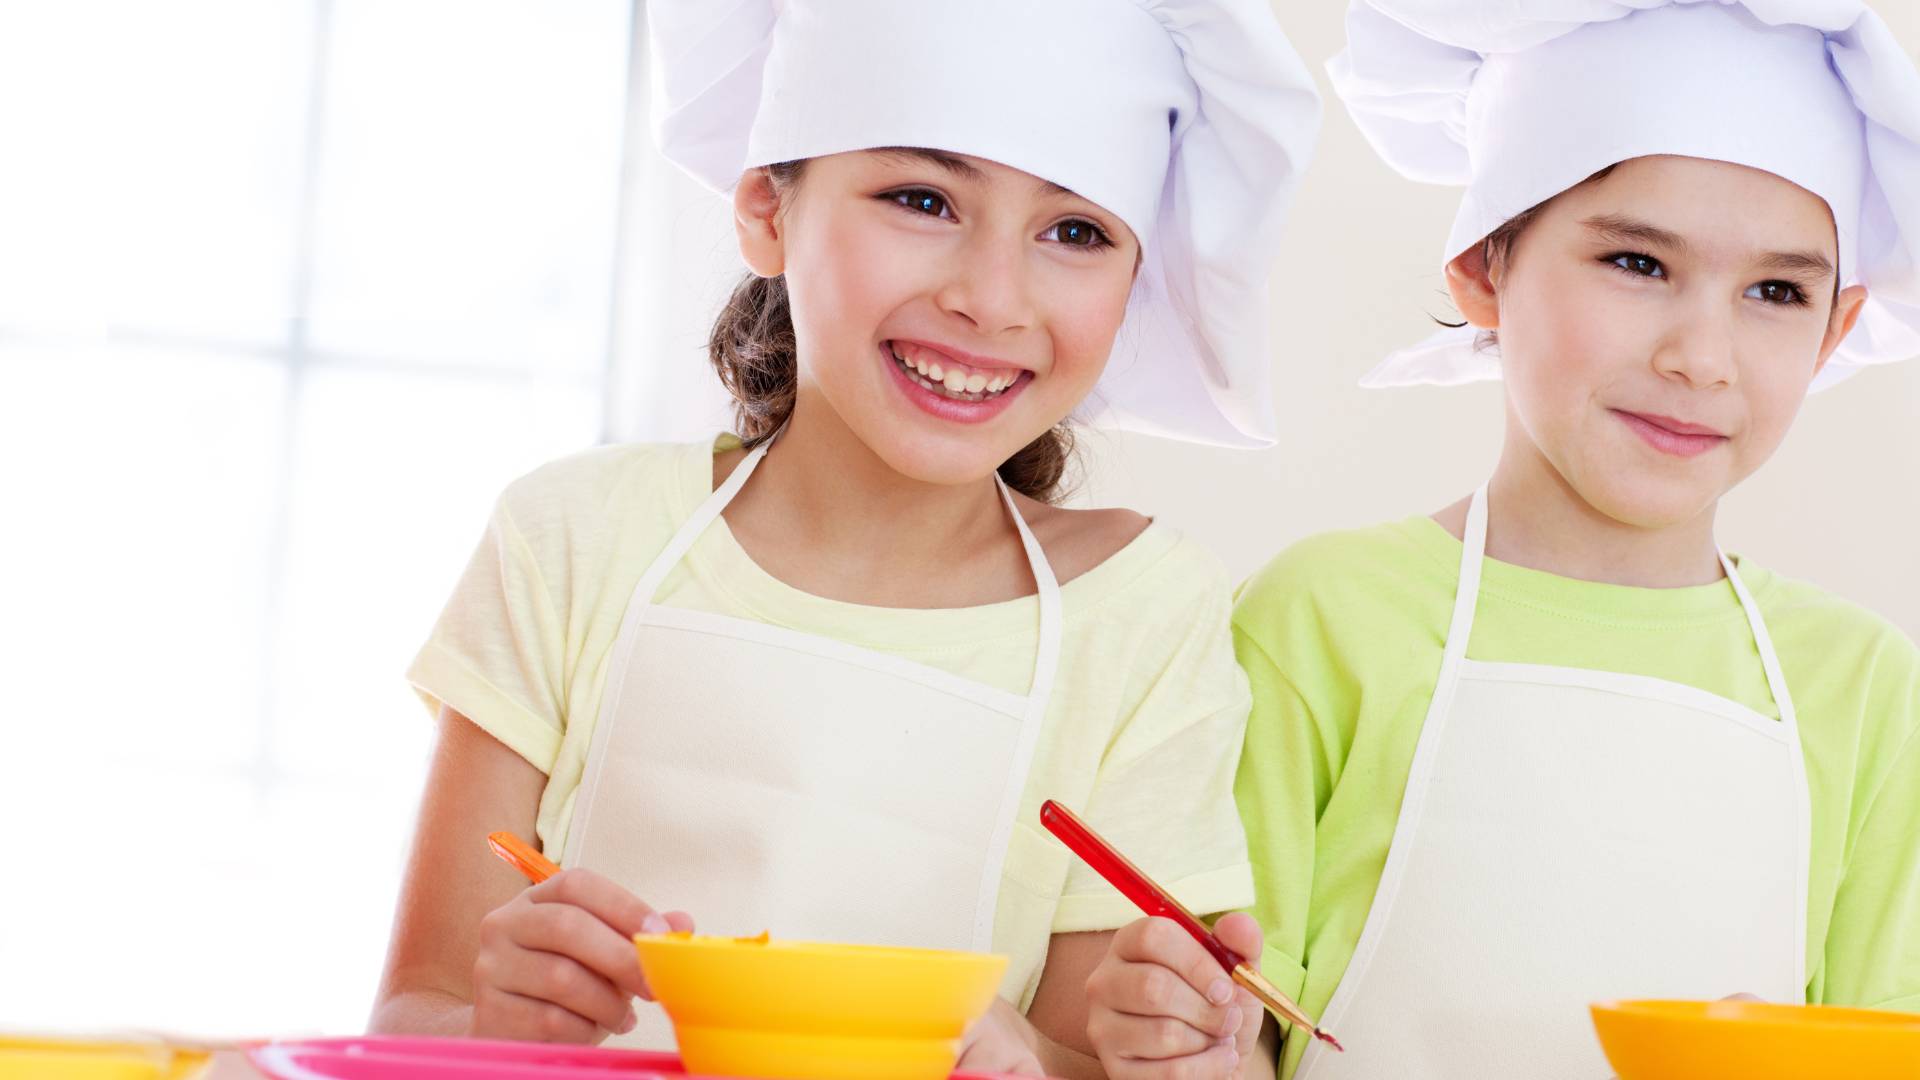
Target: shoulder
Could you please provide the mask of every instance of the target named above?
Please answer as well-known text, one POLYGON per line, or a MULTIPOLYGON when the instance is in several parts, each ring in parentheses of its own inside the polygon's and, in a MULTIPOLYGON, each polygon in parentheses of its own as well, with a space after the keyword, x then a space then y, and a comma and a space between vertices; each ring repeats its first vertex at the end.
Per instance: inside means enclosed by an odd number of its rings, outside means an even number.
POLYGON ((1172 526, 1128 510, 1068 510, 1053 508, 1028 519, 1061 585, 1065 611, 1075 638, 1142 659, 1147 655, 1186 650, 1195 639, 1227 641, 1232 601, 1232 578, 1221 559, 1203 543, 1172 526))
POLYGON ((1742 560, 1739 565, 1781 654, 1783 664, 1793 665, 1796 660, 1815 661, 1857 684, 1870 682, 1910 684, 1920 681, 1920 648, 1901 628, 1882 615, 1819 586, 1769 571, 1742 560))
POLYGON ((674 512, 685 500, 691 476, 710 477, 711 443, 629 443, 597 447, 548 462, 512 481, 501 494, 496 512, 521 531, 538 532, 630 517, 636 512, 674 512))
POLYGON ((1419 584, 1449 592, 1457 575, 1457 543, 1429 518, 1414 518, 1362 528, 1327 532, 1307 537, 1282 550, 1243 583, 1237 597, 1237 621, 1251 621, 1292 608, 1348 604, 1387 599, 1419 584))
POLYGON ((1153 525, 1152 519, 1133 511, 1121 508, 1076 509, 1057 506, 1014 494, 1020 512, 1044 552, 1057 580, 1063 585, 1103 565, 1126 549, 1153 525))
POLYGON ((1301 677, 1324 678, 1367 670, 1384 655, 1396 654, 1403 660, 1444 637, 1458 579, 1458 543, 1430 518, 1419 517, 1362 528, 1313 535, 1284 549, 1244 582, 1236 594, 1233 621, 1237 648, 1245 662, 1284 663, 1301 677))

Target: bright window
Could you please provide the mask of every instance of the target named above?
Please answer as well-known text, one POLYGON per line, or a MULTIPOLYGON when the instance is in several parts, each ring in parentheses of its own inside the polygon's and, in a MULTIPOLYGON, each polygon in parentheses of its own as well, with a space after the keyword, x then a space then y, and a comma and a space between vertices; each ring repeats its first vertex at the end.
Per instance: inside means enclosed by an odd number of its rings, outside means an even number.
POLYGON ((401 675, 480 536, 493 496, 516 474, 597 441, 601 432, 630 37, 628 0, 65 0, 0 6, 0 495, 0 668, 8 694, 1 726, 0 1022, 9 1027, 143 1027, 244 1034, 361 1030, 372 998, 432 727, 401 675))

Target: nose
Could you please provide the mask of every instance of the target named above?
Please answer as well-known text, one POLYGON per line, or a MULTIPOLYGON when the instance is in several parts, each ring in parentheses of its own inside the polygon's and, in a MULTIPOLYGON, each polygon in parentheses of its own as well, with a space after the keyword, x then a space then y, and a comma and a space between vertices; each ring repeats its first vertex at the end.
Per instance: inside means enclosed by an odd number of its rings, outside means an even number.
POLYGON ((1738 380, 1738 374, 1732 313, 1715 305, 1699 304, 1678 312, 1676 324, 1662 338, 1653 358, 1655 371, 1665 378, 1681 381, 1693 388, 1700 389, 1732 386, 1738 380))
POLYGON ((956 252, 946 277, 934 297, 937 306, 968 321, 981 335, 994 335, 1034 326, 1038 318, 1025 245, 1012 238, 983 230, 968 238, 956 252))

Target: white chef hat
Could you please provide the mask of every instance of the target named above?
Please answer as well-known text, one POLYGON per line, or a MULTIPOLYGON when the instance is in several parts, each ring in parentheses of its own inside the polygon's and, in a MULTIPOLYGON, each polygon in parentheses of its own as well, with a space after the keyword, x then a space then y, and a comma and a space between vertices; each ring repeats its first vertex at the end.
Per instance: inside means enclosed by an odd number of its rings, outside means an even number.
POLYGON ((1254 447, 1274 442, 1266 284, 1284 211, 1318 134, 1319 102, 1309 73, 1260 0, 654 0, 646 5, 651 39, 655 136, 665 155, 715 190, 729 191, 749 167, 861 149, 896 146, 932 148, 995 160, 1066 187, 1120 217, 1141 240, 1144 258, 1108 368, 1078 416, 1087 422, 1211 444, 1254 447))
MULTIPOLYGON (((1842 285, 1865 284, 1871 295, 1858 322, 1813 385, 1824 389, 1866 366, 1920 356, 1920 71, 1865 0, 1541 0, 1495 3, 1478 0, 1353 0, 1348 15, 1349 47, 1328 65, 1336 88, 1368 140, 1389 164, 1412 179, 1467 188, 1443 257, 1449 261, 1519 214, 1612 164, 1640 156, 1668 154, 1727 161, 1770 171, 1827 200, 1837 224, 1842 285)), ((1474 329, 1448 330, 1391 356, 1362 380, 1366 386, 1449 385, 1499 377, 1497 353, 1477 347, 1474 329)))

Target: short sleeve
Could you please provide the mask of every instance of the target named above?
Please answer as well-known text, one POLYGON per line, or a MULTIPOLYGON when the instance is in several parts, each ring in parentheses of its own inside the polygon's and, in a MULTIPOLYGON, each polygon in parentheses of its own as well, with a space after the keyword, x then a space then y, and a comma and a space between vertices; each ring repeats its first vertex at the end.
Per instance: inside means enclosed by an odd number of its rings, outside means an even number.
POLYGON ((1850 849, 1836 897, 1827 940, 1823 989, 1819 996, 1823 1003, 1920 1012, 1920 670, 1908 670, 1898 693, 1876 701, 1878 720, 1907 735, 1874 789, 1850 849))
MULTIPOLYGON (((1244 736, 1249 700, 1245 675, 1234 661, 1229 623, 1230 595, 1223 570, 1209 557, 1180 582, 1194 599, 1183 614, 1167 621, 1134 657, 1126 676, 1145 688, 1109 743, 1082 814, 1089 824, 1196 913, 1209 914, 1244 908, 1252 902, 1252 881, 1243 829, 1233 799, 1233 780, 1244 736)), ((1115 929, 1141 917, 1138 909, 1079 860, 1073 861, 1051 929, 1057 933, 1115 929)), ((1138 612, 1117 611, 1116 618, 1139 618, 1138 612)))
POLYGON ((407 678, 435 714, 441 704, 451 707, 547 774, 552 771, 564 730, 564 628, 534 555, 509 510, 510 497, 503 495, 496 505, 484 535, 427 640, 408 670, 407 678))
POLYGON ((1312 707, 1257 640, 1236 626, 1235 647, 1252 689, 1252 710, 1235 792, 1248 836, 1251 863, 1256 881, 1256 899, 1251 910, 1266 936, 1261 970, 1280 988, 1298 999, 1304 987, 1307 933, 1319 815, 1332 783, 1312 707))

